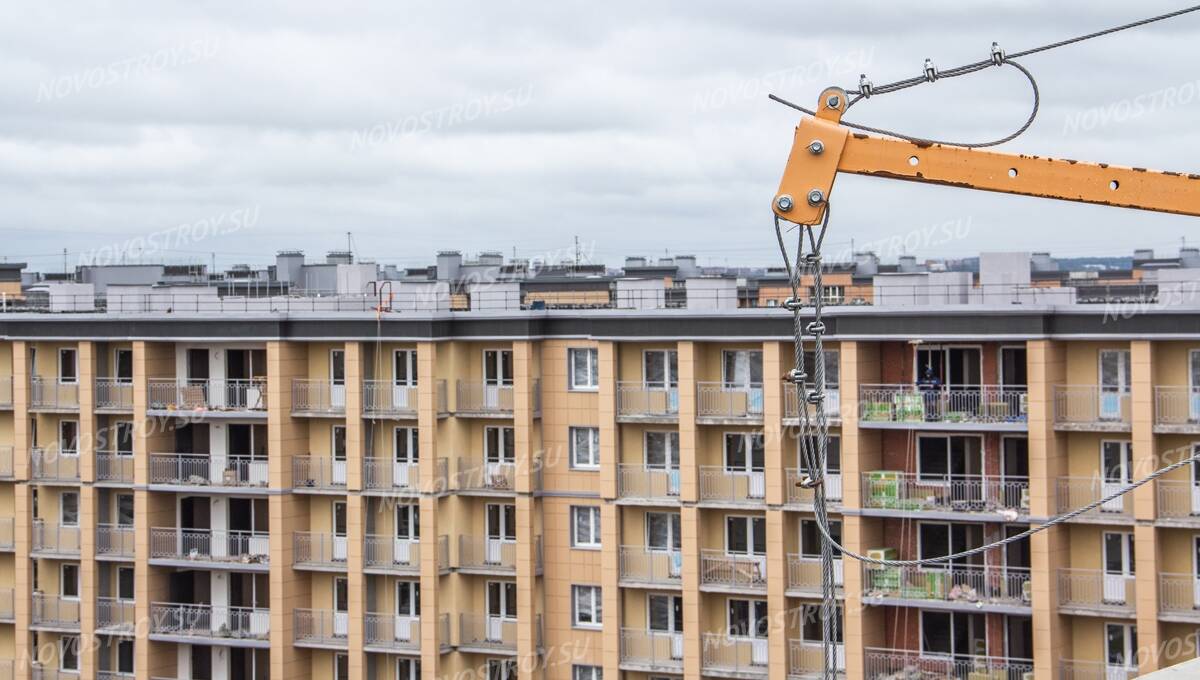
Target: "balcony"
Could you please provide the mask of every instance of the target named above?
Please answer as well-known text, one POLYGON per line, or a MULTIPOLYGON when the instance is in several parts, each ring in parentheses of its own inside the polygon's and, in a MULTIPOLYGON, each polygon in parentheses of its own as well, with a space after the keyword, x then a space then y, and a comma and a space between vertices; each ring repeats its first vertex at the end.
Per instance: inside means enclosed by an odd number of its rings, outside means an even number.
POLYGON ((481 493, 492 495, 510 495, 516 492, 517 463, 513 462, 486 461, 480 462, 474 459, 458 458, 455 479, 455 489, 460 492, 481 493))
POLYGON ((617 472, 617 491, 619 499, 638 503, 675 505, 679 504, 680 482, 680 473, 679 469, 657 468, 649 468, 639 464, 619 464, 617 472))
POLYGON ((269 648, 270 610, 265 608, 257 608, 195 604, 151 603, 150 634, 164 637, 171 641, 187 638, 201 639, 195 644, 227 644, 269 648))
POLYGON ((267 489, 269 477, 269 463, 265 457, 234 456, 186 453, 155 453, 150 455, 150 485, 173 487, 206 487, 212 489, 234 489, 240 492, 252 489, 267 489))
POLYGON ((125 486, 134 484, 134 459, 132 453, 98 452, 95 455, 95 471, 96 483, 101 484, 125 486))
POLYGON ((1060 662, 1061 672, 1059 676, 1061 680, 1132 680, 1140 675, 1136 663, 1129 666, 1108 664, 1102 662, 1071 660, 1065 659, 1060 662))
MULTIPOLYGON (((785 487, 786 503, 791 506, 810 510, 815 504, 815 493, 814 489, 798 486, 805 476, 794 468, 787 468, 785 472, 785 487)), ((827 503, 833 506, 840 506, 842 499, 842 476, 840 472, 827 472, 824 476, 825 498, 827 503)))
POLYGON ((1182 386, 1156 386, 1155 394, 1154 431, 1160 433, 1172 433, 1193 434, 1200 433, 1200 389, 1182 386))
POLYGON ((224 566, 247 570, 267 571, 270 545, 269 533, 233 530, 177 528, 151 528, 150 555, 151 560, 194 563, 203 562, 213 566, 224 566))
POLYGON ((1192 624, 1200 623, 1200 580, 1193 574, 1184 574, 1164 573, 1159 575, 1160 607, 1160 619, 1192 624))
POLYGON ((97 632, 108 634, 133 634, 136 624, 135 601, 108 597, 101 597, 96 599, 96 626, 97 632))
POLYGON ((32 528, 32 546, 31 551, 35 556, 56 557, 78 557, 80 553, 80 531, 77 525, 65 526, 54 523, 48 523, 41 519, 35 519, 32 528))
POLYGON ((366 535, 364 546, 364 563, 366 568, 398 574, 415 575, 420 573, 420 544, 418 540, 377 535, 366 535))
POLYGON ((768 643, 767 638, 732 637, 722 633, 703 633, 701 641, 702 645, 702 657, 701 661, 703 673, 728 677, 766 676, 769 662, 768 643))
POLYGON ((1031 677, 1033 673, 1033 660, 1004 657, 942 654, 920 652, 912 650, 865 648, 864 655, 865 677, 870 680, 881 680, 885 678, 965 678, 985 680, 1001 679, 1031 677))
POLYGON ((294 456, 292 460, 292 475, 293 489, 299 492, 307 492, 344 494, 347 486, 347 462, 343 459, 336 459, 326 456, 294 456))
POLYGON ((96 524, 96 543, 95 547, 97 559, 108 559, 133 560, 135 553, 134 526, 107 524, 96 524))
POLYGON ((29 411, 59 412, 73 412, 79 410, 79 386, 77 381, 65 381, 54 378, 48 378, 32 377, 30 383, 29 411))
POLYGON ((652 550, 639 546, 621 546, 619 552, 619 578, 622 586, 648 587, 681 587, 682 563, 682 553, 677 551, 668 551, 652 550))
POLYGON ((122 413, 131 413, 133 409, 133 395, 134 391, 132 381, 113 378, 95 378, 95 410, 99 412, 122 413))
POLYGON ((334 383, 328 380, 293 379, 291 393, 291 412, 293 416, 336 417, 344 417, 346 409, 346 386, 344 382, 334 383))
POLYGON ((904 512, 982 513, 1006 515, 1009 520, 1028 515, 1030 502, 1028 477, 1001 477, 977 475, 932 475, 895 471, 871 471, 862 473, 863 508, 904 512))
POLYGON ((758 470, 746 472, 728 470, 721 466, 701 466, 699 470, 700 482, 699 500, 703 502, 718 505, 749 506, 759 506, 765 503, 765 493, 766 479, 764 471, 758 470))
POLYGON ((1072 614, 1085 615, 1131 617, 1136 614, 1136 580, 1133 575, 1106 573, 1100 570, 1063 568, 1058 570, 1057 583, 1059 598, 1058 604, 1060 612, 1072 614))
MULTIPOLYGON (((788 678, 810 680, 822 680, 824 671, 824 648, 822 643, 802 640, 790 640, 788 644, 788 678)), ((834 649, 837 678, 845 678, 845 648, 843 644, 837 644, 834 649)))
POLYGON ((298 608, 293 610, 293 641, 296 646, 303 647, 335 649, 347 649, 348 643, 349 613, 325 610, 302 609, 298 608))
POLYGON ((0 589, 0 622, 7 623, 15 622, 15 590, 11 588, 0 589))
POLYGON ((863 598, 873 604, 902 604, 906 601, 915 601, 922 606, 932 603, 944 603, 943 609, 965 608, 972 611, 979 609, 1003 613, 1027 614, 1031 605, 1032 591, 1029 570, 999 567, 892 567, 863 564, 863 598))
MULTIPOLYGON (((512 619, 465 613, 459 615, 459 650, 476 653, 515 653, 517 649, 517 619, 512 619)), ((541 647, 542 618, 539 614, 534 617, 535 634, 538 648, 541 647)))
MULTIPOLYGON (((418 386, 412 385, 398 384, 392 381, 382 380, 364 380, 363 385, 363 412, 366 417, 400 419, 413 419, 417 417, 418 409, 418 386)), ((439 390, 443 399, 445 394, 444 381, 440 381, 439 390)))
MULTIPOLYGON (((455 415, 466 416, 502 418, 512 417, 514 410, 514 388, 512 384, 502 385, 460 380, 456 382, 456 396, 455 415)), ((541 408, 540 379, 533 379, 530 384, 530 405, 534 416, 540 416, 541 408)))
POLYGON ((679 400, 677 387, 652 387, 639 382, 618 382, 616 388, 617 420, 623 422, 673 423, 678 421, 679 400))
POLYGON ((11 410, 13 407, 13 375, 0 376, 0 410, 11 410))
POLYGON ((1156 482, 1157 494, 1158 515, 1160 522, 1175 524, 1183 526, 1200 526, 1200 486, 1190 481, 1182 481, 1161 479, 1156 482))
POLYGON ((696 414, 697 422, 704 424, 762 424, 764 406, 764 396, 762 384, 735 385, 718 382, 697 382, 696 387, 697 393, 696 414))
MULTIPOLYGON (((1117 491, 1127 485, 1122 482, 1103 481, 1095 477, 1068 477, 1057 479, 1057 512, 1061 514, 1085 506, 1117 491)), ((1109 523, 1131 523, 1133 518, 1132 511, 1133 503, 1132 494, 1125 494, 1110 501, 1073 519, 1076 522, 1109 523)))
POLYGON ((622 669, 651 672, 683 673, 683 634, 679 633, 623 628, 620 633, 620 663, 622 669))
POLYGON ((80 475, 79 456, 76 450, 34 447, 31 451, 31 479, 37 482, 51 484, 74 485, 80 483, 80 475))
POLYGON ((6 446, 0 446, 0 480, 10 480, 14 479, 14 447, 10 445, 6 446))
POLYGON ((420 653, 421 633, 419 617, 383 613, 367 612, 364 616, 364 646, 369 650, 395 651, 420 653))
MULTIPOLYGON (((80 675, 79 671, 73 671, 55 668, 31 662, 30 667, 32 680, 80 680, 80 675)), ((10 660, 0 661, 0 669, 3 669, 5 673, 3 677, 7 678, 20 677, 12 675, 12 666, 13 662, 10 660)))
POLYGON ((67 598, 36 592, 32 594, 30 626, 37 629, 71 633, 78 633, 80 629, 80 600, 67 598))
POLYGON ((293 568, 320 571, 344 572, 347 568, 348 546, 348 537, 327 533, 305 532, 293 532, 293 568))
POLYGON ((117 671, 105 670, 98 669, 96 672, 96 680, 135 680, 136 676, 134 673, 117 671))
POLYGON ((702 589, 726 592, 731 591, 737 592, 746 591, 765 592, 767 585, 767 559, 765 555, 730 555, 717 550, 701 550, 701 563, 700 584, 702 589))
POLYGON ((267 407, 267 384, 265 379, 219 379, 195 380, 158 378, 148 380, 148 406, 151 411, 159 411, 173 416, 182 411, 192 415, 205 414, 230 414, 244 417, 254 415, 265 416, 267 407))
POLYGON ((389 458, 364 458, 363 463, 363 482, 365 490, 400 495, 413 495, 421 493, 441 493, 447 490, 446 476, 447 470, 447 459, 439 458, 436 462, 435 478, 426 482, 421 479, 420 463, 397 462, 389 458))
MULTIPOLYGON (((823 575, 822 562, 819 557, 803 556, 796 554, 788 554, 787 559, 787 594, 794 597, 821 597, 823 592, 823 575)), ((841 598, 844 594, 844 564, 841 558, 835 558, 833 562, 835 595, 841 598)))
MULTIPOLYGON (((784 395, 784 419, 786 424, 795 426, 800 424, 800 410, 799 405, 801 400, 794 386, 790 384, 784 384, 782 391, 784 395)), ((836 387, 826 386, 824 391, 825 399, 825 414, 827 423, 833 425, 840 425, 842 421, 840 390, 836 387)), ((810 422, 816 423, 816 406, 808 403, 807 407, 810 422)))
MULTIPOLYGON (((458 571, 502 575, 515 575, 517 564, 517 542, 513 540, 506 540, 464 535, 459 535, 458 571)), ((540 536, 533 539, 534 561, 534 572, 540 572, 542 568, 542 543, 540 536)))
POLYGON ((0 520, 0 552, 11 552, 15 550, 15 518, 11 517, 2 517, 0 520))
POLYGON ((1096 386, 1060 385, 1054 387, 1054 419, 1055 429, 1070 431, 1126 432, 1130 431, 1130 411, 1131 397, 1130 393, 1096 386))
POLYGON ((862 427, 881 428, 913 428, 1016 431, 1027 430, 1027 395, 1024 386, 976 385, 929 388, 908 384, 867 384, 859 387, 859 416, 862 427))

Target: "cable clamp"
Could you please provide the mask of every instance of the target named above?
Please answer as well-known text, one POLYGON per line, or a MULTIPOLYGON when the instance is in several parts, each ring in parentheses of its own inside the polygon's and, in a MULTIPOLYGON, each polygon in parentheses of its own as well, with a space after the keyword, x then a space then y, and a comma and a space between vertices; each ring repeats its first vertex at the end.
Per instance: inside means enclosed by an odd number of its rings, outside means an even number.
POLYGON ((795 311, 803 308, 804 305, 803 301, 796 298, 789 297, 784 302, 782 306, 789 311, 795 311))
POLYGON ((938 70, 930 58, 926 58, 924 65, 924 75, 927 82, 933 82, 937 80, 939 76, 938 70))
POLYGON ((814 321, 807 324, 806 329, 807 333, 814 336, 823 334, 826 330, 826 327, 822 321, 814 321))
POLYGON ((860 74, 859 89, 861 95, 865 98, 870 98, 873 93, 873 83, 867 78, 865 74, 860 74))
POLYGON ((995 66, 1002 66, 1006 59, 1006 55, 1003 49, 994 41, 991 47, 991 60, 995 66))
POLYGON ((807 394, 806 399, 806 403, 814 405, 819 404, 823 402, 825 398, 825 394, 822 392, 812 391, 807 394))
POLYGON ((821 253, 812 252, 804 255, 800 258, 806 264, 812 266, 818 265, 821 261, 821 253))
POLYGON ((823 479, 813 479, 810 475, 805 475, 802 479, 795 483, 797 487, 808 489, 813 489, 819 486, 823 483, 823 479))
POLYGON ((803 383, 808 377, 806 373, 801 369, 797 368, 791 370, 783 376, 783 380, 788 383, 799 384, 803 383))

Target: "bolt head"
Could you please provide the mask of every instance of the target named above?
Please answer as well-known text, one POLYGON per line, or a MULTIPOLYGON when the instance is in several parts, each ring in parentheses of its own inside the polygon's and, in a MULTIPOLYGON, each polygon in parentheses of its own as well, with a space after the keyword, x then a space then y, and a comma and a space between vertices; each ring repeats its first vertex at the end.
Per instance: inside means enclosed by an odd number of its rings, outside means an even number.
POLYGON ((776 207, 782 212, 787 212, 791 210, 793 206, 793 200, 791 196, 786 194, 784 195, 780 195, 776 200, 776 207))
POLYGON ((823 193, 820 189, 813 189, 808 192, 807 198, 808 202, 811 206, 817 206, 825 201, 823 193))
POLYGON ((826 104, 828 108, 833 109, 839 109, 841 102, 840 96, 836 95, 829 95, 826 100, 826 104))
POLYGON ((819 155, 823 153, 824 147, 822 140, 812 140, 808 146, 809 152, 813 155, 819 155))

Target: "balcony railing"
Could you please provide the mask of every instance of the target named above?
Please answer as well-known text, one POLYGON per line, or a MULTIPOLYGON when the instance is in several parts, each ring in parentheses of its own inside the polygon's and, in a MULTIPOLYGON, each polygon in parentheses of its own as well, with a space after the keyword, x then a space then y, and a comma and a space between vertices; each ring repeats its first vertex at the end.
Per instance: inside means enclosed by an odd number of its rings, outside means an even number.
MULTIPOLYGON (((815 501, 815 494, 813 489, 800 486, 799 482, 806 476, 794 468, 787 468, 785 472, 785 492, 788 504, 806 506, 812 506, 815 501)), ((843 497, 842 473, 838 472, 827 472, 824 476, 823 481, 825 489, 825 497, 827 502, 840 503, 843 497)))
POLYGON ((623 628, 620 634, 620 663, 636 664, 654 669, 672 669, 682 673, 683 663, 683 633, 623 628))
POLYGON ((639 418, 677 418, 679 409, 678 387, 652 387, 639 382, 618 382, 616 389, 617 411, 618 417, 639 418))
POLYGON ((326 645, 339 646, 348 644, 349 613, 326 610, 301 609, 296 608, 293 615, 293 641, 297 644, 326 645))
POLYGON ((38 448, 31 449, 31 475, 32 479, 43 482, 73 484, 80 482, 79 457, 77 450, 54 448, 38 448))
POLYGON ((909 384, 867 384, 859 387, 859 417, 863 423, 907 423, 912 424, 933 423, 996 424, 1025 422, 1027 416, 1027 404, 1026 389, 1022 386, 980 385, 934 387, 930 388, 909 384))
POLYGON ((0 409, 11 409, 13 406, 13 375, 0 376, 0 409))
POLYGON ((0 518, 0 551, 11 551, 15 549, 15 518, 11 517, 0 518))
MULTIPOLYGON (((822 565, 821 558, 805 556, 790 553, 787 557, 788 569, 787 589, 812 595, 820 595, 823 587, 822 565)), ((844 562, 840 559, 835 559, 833 564, 835 590, 839 595, 842 591, 844 584, 844 562)))
POLYGON ((865 677, 872 680, 889 677, 950 678, 1021 678, 1026 673, 1033 674, 1033 660, 1003 657, 925 653, 910 650, 867 648, 864 652, 865 677))
POLYGON ((299 490, 317 490, 344 491, 347 483, 347 461, 343 459, 337 459, 326 456, 295 456, 292 460, 292 472, 293 488, 299 490))
POLYGON ((135 604, 134 600, 101 597, 96 599, 96 624, 97 628, 110 632, 118 631, 123 632, 133 632, 136 623, 135 604))
POLYGON ((1101 613, 1130 614, 1136 612, 1136 578, 1131 574, 1110 574, 1100 570, 1063 568, 1058 570, 1058 584, 1059 606, 1063 608, 1088 610, 1101 613))
POLYGON ((1200 621, 1200 580, 1195 575, 1187 574, 1164 573, 1159 575, 1160 591, 1160 609, 1163 614, 1184 615, 1192 620, 1200 621))
POLYGON ((135 553, 134 530, 132 526, 108 524, 96 524, 96 556, 122 557, 133 558, 135 553))
MULTIPOLYGON (((825 413, 827 421, 838 420, 842 418, 839 387, 826 386, 824 391, 825 399, 825 413)), ((784 417, 790 419, 800 419, 800 414, 799 404, 801 400, 794 386, 786 383, 783 387, 784 401, 784 417)), ((815 405, 807 404, 810 420, 815 423, 816 413, 815 405)))
MULTIPOLYGON (((459 646, 514 651, 517 645, 517 619, 496 617, 477 614, 464 613, 459 615, 459 646)), ((535 625, 540 639, 541 617, 539 614, 535 619, 535 625)))
MULTIPOLYGON (((823 678, 824 664, 824 648, 822 643, 802 640, 789 640, 788 653, 788 677, 797 678, 814 679, 823 678)), ((837 644, 834 648, 835 666, 838 672, 837 678, 845 678, 845 648, 843 644, 837 644)))
POLYGON ((989 512, 1013 511, 1026 515, 1029 510, 1029 480, 1024 477, 1000 477, 977 475, 938 475, 918 474, 894 471, 872 471, 862 473, 863 506, 869 508, 916 511, 989 512))
POLYGON ((96 481, 123 484, 132 484, 134 480, 134 459, 132 453, 96 452, 95 457, 95 469, 96 481))
POLYGON ((679 469, 648 468, 643 465, 629 464, 619 464, 617 474, 618 495, 621 499, 632 500, 661 501, 678 501, 680 490, 680 473, 679 469))
POLYGON ((516 462, 481 462, 471 459, 457 458, 456 489, 462 491, 482 491, 515 492, 516 462))
POLYGON ((459 535, 458 565, 459 569, 479 569, 500 572, 510 572, 515 573, 516 565, 517 542, 513 540, 505 540, 465 535, 459 535))
POLYGON ((31 623, 34 625, 64 629, 75 631, 79 629, 80 621, 80 601, 42 593, 33 593, 32 599, 31 623))
POLYGON ((193 560, 216 562, 235 562, 253 564, 267 564, 269 555, 269 533, 235 530, 171 528, 152 528, 150 557, 156 559, 193 560))
POLYGON ((1063 659, 1060 664, 1061 672, 1060 676, 1061 680, 1132 680, 1140 675, 1135 661, 1128 665, 1110 664, 1094 661, 1084 661, 1063 659))
POLYGON ((696 416, 704 418, 739 419, 755 420, 763 418, 764 404, 764 396, 762 384, 734 385, 718 382, 698 382, 696 386, 697 392, 696 416))
POLYGON ((418 540, 378 535, 366 535, 364 546, 365 550, 364 561, 366 568, 384 569, 399 573, 417 574, 420 569, 420 544, 418 540))
POLYGON ((270 621, 270 609, 193 604, 151 603, 151 630, 153 634, 210 638, 265 640, 269 639, 270 621))
POLYGON ((766 476, 764 470, 742 471, 732 471, 720 466, 701 466, 699 470, 700 482, 700 500, 705 501, 755 505, 765 502, 766 476))
POLYGON ((731 555, 715 550, 701 550, 701 585, 740 589, 765 590, 767 583, 767 559, 765 555, 731 555))
POLYGON ((319 567, 339 569, 345 569, 347 565, 348 551, 348 537, 327 533, 305 532, 294 532, 293 541, 293 559, 296 567, 319 567))
POLYGON ((392 381, 382 380, 364 380, 363 385, 363 410, 365 415, 372 416, 400 418, 411 418, 416 416, 418 408, 418 385, 398 384, 392 381))
POLYGON ((1130 425, 1130 392, 1095 386, 1061 385, 1054 387, 1054 421, 1057 426, 1079 429, 1120 429, 1130 425))
POLYGON ((419 616, 401 616, 394 614, 367 612, 364 616, 364 641, 366 646, 403 650, 419 650, 421 637, 419 616))
POLYGON ((269 479, 269 463, 266 457, 233 456, 183 453, 155 453, 150 456, 150 484, 228 487, 267 487, 269 479))
POLYGON ((55 555, 77 556, 80 552, 80 530, 77 525, 65 526, 55 523, 50 523, 40 519, 35 519, 32 526, 32 552, 55 555))
POLYGON ((1185 426, 1200 427, 1200 389, 1183 386, 1155 386, 1155 424, 1167 426, 1185 426))
POLYGON ((150 409, 173 411, 265 411, 267 407, 267 383, 263 378, 250 379, 148 379, 148 404, 150 409))
MULTIPOLYGON (((79 680, 80 676, 80 672, 56 668, 39 664, 31 664, 30 667, 32 680, 79 680)), ((2 677, 8 678, 15 677, 11 673, 13 661, 0 661, 0 669, 5 669, 10 671, 2 677)))
POLYGON ((292 379, 291 410, 292 414, 311 415, 344 415, 346 407, 346 383, 342 382, 334 382, 327 380, 292 379))
POLYGON ((702 633, 702 667, 704 671, 757 675, 766 675, 768 668, 769 656, 767 638, 732 637, 722 633, 702 633))
POLYGON ((1161 519, 1187 519, 1200 520, 1200 486, 1190 481, 1167 480, 1159 479, 1157 483, 1158 514, 1161 519))
MULTIPOLYGON (((0 589, 0 621, 7 622, 11 622, 15 620, 15 589, 10 588, 0 589)), ((6 677, 1 674, 0 677, 6 677)))
POLYGON ((619 553, 619 574, 622 582, 648 585, 681 586, 682 566, 682 553, 678 551, 666 551, 652 550, 639 546, 621 546, 619 553))
POLYGON ((31 409, 58 409, 71 410, 79 408, 79 386, 77 381, 65 381, 55 378, 32 377, 30 381, 30 394, 29 405, 31 409))
MULTIPOLYGON (((1057 512, 1061 514, 1097 501, 1122 489, 1128 483, 1106 481, 1093 477, 1069 477, 1057 479, 1057 512)), ((1096 519, 1104 518, 1123 519, 1132 518, 1132 498, 1126 493, 1080 516, 1096 519)))
MULTIPOLYGON (((456 384, 456 413, 463 414, 498 415, 511 415, 514 411, 514 387, 511 383, 503 385, 472 381, 459 380, 456 384)), ((537 416, 541 411, 540 379, 533 379, 530 383, 530 402, 532 413, 537 416)))
POLYGON ((10 480, 14 478, 14 447, 10 445, 6 446, 0 446, 0 479, 6 480, 10 480))
POLYGON ((967 605, 980 605, 995 604, 1029 606, 1031 601, 1030 571, 1026 569, 995 567, 892 567, 863 564, 863 589, 864 597, 893 598, 961 603, 967 605))
POLYGON ((133 382, 129 380, 124 380, 113 378, 95 378, 95 406, 96 410, 127 411, 133 411, 133 382))
POLYGON ((366 489, 377 491, 390 491, 398 493, 416 493, 422 491, 420 472, 420 464, 416 462, 400 462, 387 458, 363 458, 363 484, 366 489))

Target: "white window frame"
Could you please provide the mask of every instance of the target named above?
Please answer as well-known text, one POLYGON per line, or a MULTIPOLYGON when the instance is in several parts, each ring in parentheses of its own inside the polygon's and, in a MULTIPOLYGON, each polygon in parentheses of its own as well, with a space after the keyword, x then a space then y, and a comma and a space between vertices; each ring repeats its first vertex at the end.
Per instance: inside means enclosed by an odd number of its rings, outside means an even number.
POLYGON ((596 629, 603 628, 603 597, 601 585, 572 585, 571 591, 572 625, 577 628, 596 629), (589 615, 592 620, 586 621, 581 619, 580 600, 581 596, 586 596, 589 603, 589 615))
POLYGON ((568 368, 568 391, 598 391, 599 387, 598 362, 598 349, 591 347, 567 348, 568 368), (585 383, 576 383, 575 365, 577 354, 586 354, 586 367, 585 383))
POLYGON ((59 525, 65 527, 78 527, 80 516, 80 494, 76 491, 63 491, 59 496, 59 525), (68 497, 73 497, 75 500, 75 521, 72 523, 64 523, 64 519, 66 515, 65 500, 68 497))
POLYGON ((115 348, 113 354, 113 361, 112 374, 114 382, 118 384, 126 385, 134 383, 132 374, 128 379, 124 379, 119 376, 120 358, 123 353, 128 353, 130 356, 130 365, 133 366, 133 350, 130 348, 115 348))
POLYGON ((736 349, 734 350, 722 350, 721 357, 722 385, 725 390, 739 390, 762 386, 763 351, 759 349, 736 349), (729 374, 729 361, 732 356, 735 367, 735 372, 740 355, 745 357, 746 376, 740 380, 729 374), (761 381, 755 382, 752 375, 756 357, 758 362, 761 381))
POLYGON ((331 385, 342 386, 346 385, 346 350, 340 349, 331 349, 329 355, 329 379, 331 385), (342 377, 339 379, 335 377, 335 367, 336 363, 335 358, 341 356, 341 369, 342 377))
POLYGON ((393 461, 397 463, 402 463, 415 464, 419 462, 419 428, 411 426, 395 426, 393 432, 393 461), (405 459, 401 459, 400 454, 400 448, 399 444, 402 438, 406 440, 407 450, 405 459))
POLYGON ((136 672, 136 653, 135 640, 132 638, 121 638, 116 641, 115 658, 115 663, 118 673, 124 673, 132 675, 136 672), (128 644, 130 648, 130 667, 127 669, 121 669, 121 648, 128 644))
POLYGON ((74 348, 67 348, 63 347, 58 349, 58 360, 57 371, 60 384, 77 384, 79 380, 79 372, 78 351, 74 348), (64 377, 62 369, 64 364, 63 360, 64 356, 67 352, 71 353, 74 377, 70 378, 64 377))
POLYGON ((349 660, 349 654, 344 652, 338 652, 333 655, 332 664, 333 662, 333 669, 332 676, 333 680, 348 680, 349 670, 348 666, 349 660), (339 671, 340 666, 339 663, 343 659, 345 659, 347 671, 347 677, 344 678, 340 676, 339 671))
POLYGON ((646 469, 667 470, 679 470, 680 453, 679 432, 672 430, 648 430, 643 433, 643 465, 646 469), (664 434, 664 465, 652 467, 649 462, 649 442, 651 434, 664 434))
POLYGON ((59 670, 66 671, 74 673, 80 671, 80 660, 79 656, 80 646, 79 636, 75 635, 64 635, 59 638, 59 670), (66 651, 72 644, 74 648, 72 652, 75 664, 72 668, 65 665, 66 657, 66 651))
POLYGON ((79 564, 71 562, 67 562, 60 565, 59 591, 61 598, 65 600, 76 601, 80 600, 81 580, 81 568, 79 564), (65 586, 71 579, 66 578, 66 570, 73 569, 75 573, 74 579, 75 591, 75 595, 68 595, 65 591, 65 586))
POLYGON ((391 381, 394 385, 403 386, 414 387, 418 385, 419 379, 417 364, 417 351, 410 349, 397 349, 393 351, 393 360, 391 381), (404 383, 396 377, 397 369, 403 361, 406 374, 404 383))
POLYGON ((486 463, 504 463, 515 464, 515 429, 510 426, 485 426, 483 445, 486 463), (496 431, 496 444, 497 450, 493 450, 490 444, 489 432, 496 431), (512 448, 508 448, 505 443, 506 439, 505 432, 512 432, 512 448))
POLYGON ((763 610, 762 618, 766 618, 769 626, 769 608, 767 599, 742 597, 728 597, 725 602, 726 624, 726 633, 727 637, 738 639, 766 639, 766 636, 759 637, 757 622, 761 618, 756 616, 756 609, 761 606, 763 610), (750 635, 746 636, 730 634, 734 630, 731 607, 732 602, 747 602, 749 619, 750 635))
POLYGON ((586 426, 569 426, 568 431, 570 454, 570 468, 581 470, 598 470, 600 466, 600 431, 598 427, 586 426), (587 439, 588 445, 586 460, 580 462, 579 457, 580 452, 578 434, 584 430, 590 434, 587 439))
POLYGON ((667 593, 653 592, 646 595, 646 630, 661 633, 674 633, 678 634, 683 632, 683 623, 682 619, 676 620, 674 607, 676 599, 682 601, 682 596, 676 593, 667 593), (653 609, 652 602, 659 598, 666 599, 668 607, 668 624, 669 628, 665 630, 654 629, 652 626, 652 613, 653 609))
POLYGON ((643 350, 642 355, 642 379, 643 387, 649 389, 660 389, 665 390, 678 388, 679 379, 678 372, 678 349, 653 349, 651 350, 643 350), (661 354, 664 362, 664 384, 652 383, 648 378, 646 370, 648 366, 647 361, 648 356, 653 354, 661 354), (670 360, 671 354, 675 354, 676 358, 676 370, 675 374, 671 374, 670 360))
POLYGON ((571 506, 570 512, 571 530, 571 547, 578 549, 598 550, 602 547, 601 529, 601 506, 588 505, 586 506, 571 506), (588 530, 589 536, 579 536, 579 516, 585 513, 588 518, 588 530))
POLYGON ((644 518, 645 528, 644 527, 646 550, 652 552, 656 552, 675 553, 681 551, 681 536, 675 535, 675 522, 671 520, 674 517, 680 517, 680 534, 681 532, 681 520, 680 513, 674 512, 652 512, 645 512, 644 518), (667 548, 650 545, 651 536, 650 525, 650 516, 660 516, 666 518, 668 531, 667 540, 667 548), (680 548, 674 548, 676 538, 680 539, 680 548))
POLYGON ((571 680, 603 680, 603 666, 574 664, 572 667, 572 676, 571 680))
POLYGON ((725 521, 723 529, 725 553, 728 556, 766 556, 766 550, 760 553, 755 551, 754 528, 755 521, 761 522, 764 535, 764 547, 766 542, 766 521, 764 517, 755 515, 730 514, 725 516, 725 521), (747 529, 747 552, 732 552, 730 546, 730 521, 736 519, 744 521, 747 529))

